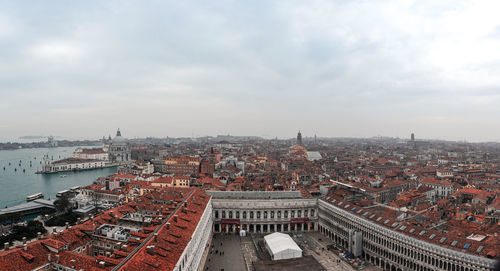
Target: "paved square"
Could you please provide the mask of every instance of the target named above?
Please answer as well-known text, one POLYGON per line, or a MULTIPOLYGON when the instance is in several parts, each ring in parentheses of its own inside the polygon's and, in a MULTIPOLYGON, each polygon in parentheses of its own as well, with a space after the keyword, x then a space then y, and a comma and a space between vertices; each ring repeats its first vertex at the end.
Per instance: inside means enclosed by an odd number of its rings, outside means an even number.
POLYGON ((213 238, 211 247, 203 270, 210 271, 247 271, 240 243, 240 237, 236 235, 225 235, 215 234, 213 238))

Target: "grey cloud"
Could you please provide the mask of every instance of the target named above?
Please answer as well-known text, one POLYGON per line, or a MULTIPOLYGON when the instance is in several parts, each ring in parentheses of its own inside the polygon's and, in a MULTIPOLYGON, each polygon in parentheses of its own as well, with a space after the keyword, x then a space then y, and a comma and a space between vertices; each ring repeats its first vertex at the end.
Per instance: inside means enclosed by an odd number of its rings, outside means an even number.
MULTIPOLYGON (((171 1, 134 1, 38 2, 28 5, 15 1, 4 1, 0 6, 0 13, 9 15, 0 24, 0 94, 7 99, 0 99, 2 133, 17 137, 31 128, 36 135, 40 116, 45 116, 49 123, 47 127, 65 136, 94 136, 91 119, 97 130, 102 131, 107 125, 125 127, 134 121, 147 119, 142 126, 128 129, 132 135, 173 136, 220 133, 270 135, 286 136, 298 128, 307 128, 325 136, 370 136, 384 132, 371 124, 376 122, 387 128, 388 133, 399 135, 418 127, 430 137, 446 138, 445 130, 426 129, 425 121, 448 127, 451 139, 468 137, 483 140, 500 138, 473 131, 464 132, 456 120, 468 116, 500 116, 499 108, 492 102, 497 101, 500 82, 495 74, 500 68, 498 52, 493 52, 490 60, 470 63, 465 60, 447 68, 445 60, 435 59, 437 41, 454 41, 452 20, 447 24, 450 16, 459 16, 470 9, 477 9, 473 2, 397 1, 283 1, 215 1, 203 3, 171 1), (66 117, 73 119, 86 119, 85 130, 77 126, 62 130, 57 124, 66 117), (14 31, 1 31, 4 25, 11 27, 14 31), (16 130, 14 123, 21 124, 25 128, 16 130), (161 120, 165 127, 154 127, 161 120), (186 114, 176 114, 180 109, 186 114)), ((477 38, 476 44, 500 42, 493 24, 491 35, 477 38)), ((464 47, 459 53, 472 52, 470 48, 464 47)))

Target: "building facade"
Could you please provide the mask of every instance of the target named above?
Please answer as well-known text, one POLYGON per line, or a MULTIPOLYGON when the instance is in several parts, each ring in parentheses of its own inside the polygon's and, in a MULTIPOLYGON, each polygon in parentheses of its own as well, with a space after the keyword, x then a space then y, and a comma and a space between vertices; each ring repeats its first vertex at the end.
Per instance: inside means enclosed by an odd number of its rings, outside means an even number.
MULTIPOLYGON (((319 221, 319 231, 340 246, 354 255, 362 257, 373 264, 385 270, 397 271, 408 270, 428 271, 435 270, 469 271, 476 270, 493 270, 495 260, 462 252, 437 245, 431 242, 426 242, 424 238, 417 238, 403 234, 393 229, 393 224, 382 226, 367 219, 362 218, 348 211, 344 208, 321 199, 318 201, 319 221)), ((431 241, 436 237, 431 235, 425 237, 431 241)), ((438 240, 447 241, 446 237, 442 237, 438 240)), ((480 245, 474 252, 481 251, 480 245)), ((352 210, 353 206, 348 206, 348 210, 352 210)), ((362 216, 364 212, 359 212, 362 216)))
POLYGON ((303 231, 312 231, 317 230, 317 222, 318 220, 316 198, 302 198, 299 191, 290 192, 286 197, 282 196, 283 192, 260 192, 255 193, 249 192, 229 192, 207 193, 212 194, 213 216, 214 223, 213 228, 213 232, 238 232, 242 230, 252 233, 265 233, 280 232, 303 231), (266 198, 264 201, 263 196, 266 198))

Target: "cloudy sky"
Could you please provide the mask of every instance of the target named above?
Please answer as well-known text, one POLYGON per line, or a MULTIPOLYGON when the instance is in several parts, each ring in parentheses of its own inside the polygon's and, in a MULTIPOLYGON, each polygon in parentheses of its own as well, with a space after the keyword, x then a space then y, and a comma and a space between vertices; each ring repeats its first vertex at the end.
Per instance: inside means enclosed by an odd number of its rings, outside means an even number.
POLYGON ((0 141, 27 135, 54 135, 77 138, 95 138, 114 133, 119 126, 126 137, 163 136, 198 136, 222 134, 293 137, 300 128, 305 136, 342 137, 398 136, 407 138, 413 131, 417 137, 475 141, 500 141, 500 1, 370 0, 358 1, 161 1, 1 1, 0 6, 0 141))

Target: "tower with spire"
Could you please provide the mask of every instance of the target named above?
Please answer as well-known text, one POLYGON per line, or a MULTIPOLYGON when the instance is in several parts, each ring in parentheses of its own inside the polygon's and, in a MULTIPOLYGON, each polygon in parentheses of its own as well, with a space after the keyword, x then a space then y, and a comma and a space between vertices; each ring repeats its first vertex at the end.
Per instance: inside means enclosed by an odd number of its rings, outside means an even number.
POLYGON ((300 130, 299 131, 297 135, 297 145, 301 146, 303 145, 302 142, 302 136, 300 130))

